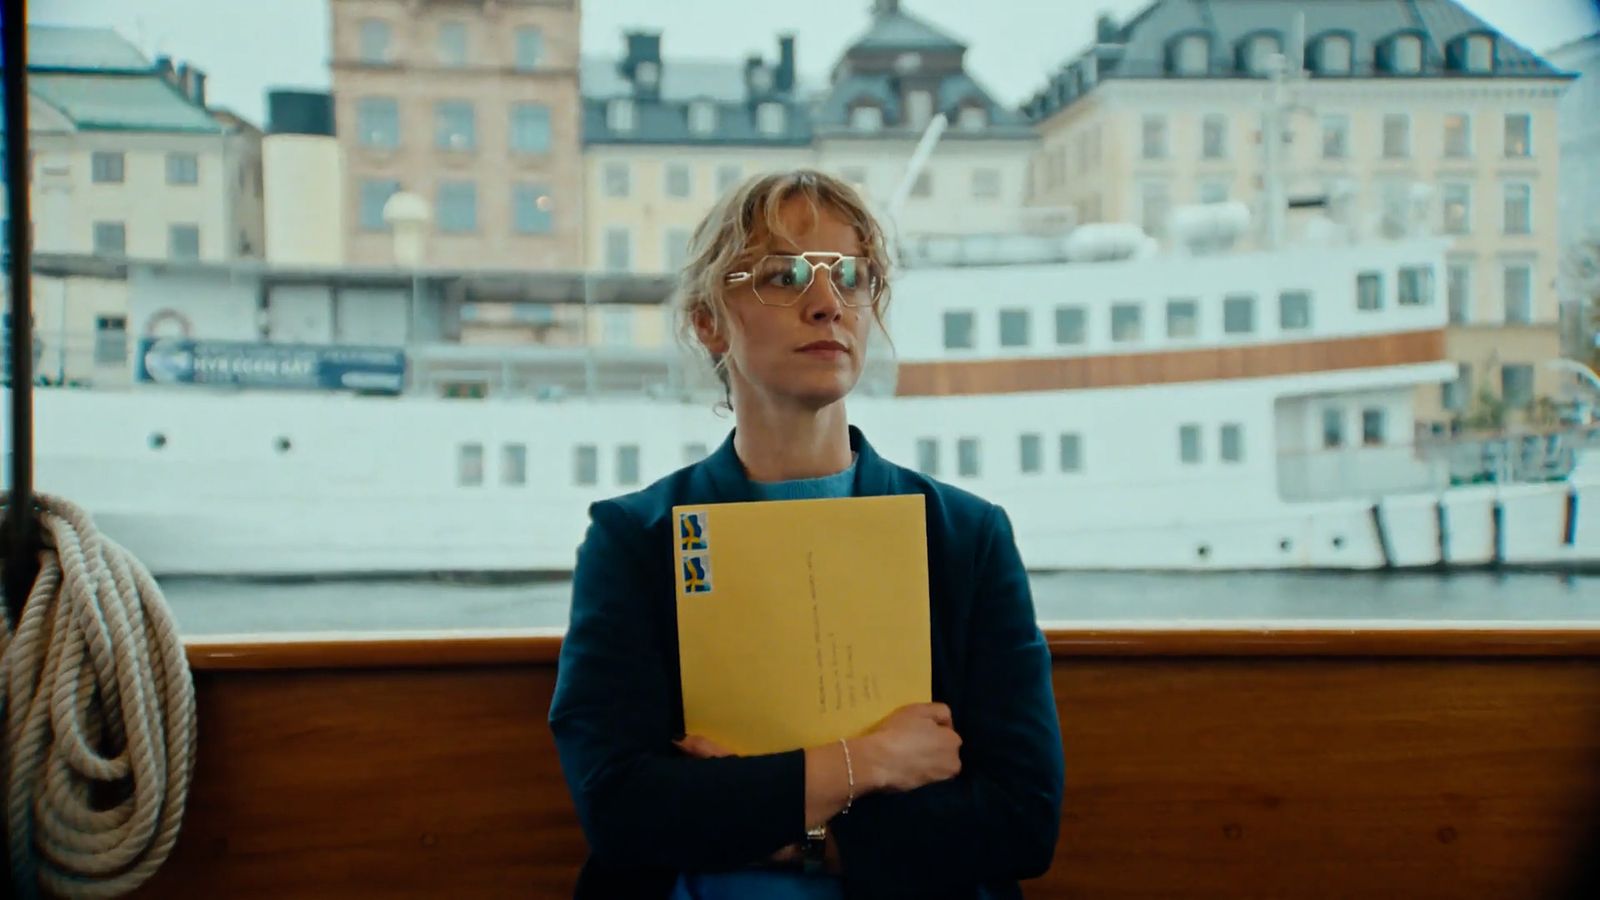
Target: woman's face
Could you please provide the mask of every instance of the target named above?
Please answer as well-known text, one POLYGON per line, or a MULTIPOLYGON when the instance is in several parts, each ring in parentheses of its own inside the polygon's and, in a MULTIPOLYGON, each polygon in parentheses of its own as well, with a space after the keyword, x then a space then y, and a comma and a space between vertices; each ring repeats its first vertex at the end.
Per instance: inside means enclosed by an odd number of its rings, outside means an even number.
MULTIPOLYGON (((765 305, 756 296, 760 286, 749 281, 725 287, 727 316, 720 333, 712 332, 708 316, 696 319, 697 334, 711 353, 724 355, 736 406, 755 403, 773 407, 798 407, 814 411, 841 400, 858 382, 874 310, 869 306, 845 306, 824 269, 816 269, 814 278, 792 307, 765 305)), ((795 196, 779 206, 779 216, 792 240, 773 235, 741 261, 741 269, 752 266, 765 254, 835 253, 859 257, 866 251, 854 229, 826 205, 813 208, 806 198, 795 196)))

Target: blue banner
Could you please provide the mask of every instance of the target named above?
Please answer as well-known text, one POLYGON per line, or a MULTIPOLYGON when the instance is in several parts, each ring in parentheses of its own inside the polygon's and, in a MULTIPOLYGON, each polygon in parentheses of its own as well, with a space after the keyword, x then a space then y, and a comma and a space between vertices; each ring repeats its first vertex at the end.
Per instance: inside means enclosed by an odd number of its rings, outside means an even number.
POLYGON ((240 387, 334 391, 341 390, 393 394, 403 391, 407 361, 403 350, 383 347, 256 343, 164 338, 143 338, 140 343, 135 375, 137 381, 158 384, 195 384, 240 387))

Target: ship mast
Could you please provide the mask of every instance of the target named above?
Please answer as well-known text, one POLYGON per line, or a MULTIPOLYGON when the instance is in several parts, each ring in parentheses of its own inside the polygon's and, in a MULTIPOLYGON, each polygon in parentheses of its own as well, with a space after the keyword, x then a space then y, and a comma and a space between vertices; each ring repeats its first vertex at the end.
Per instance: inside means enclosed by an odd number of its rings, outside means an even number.
POLYGON ((1276 249, 1282 246, 1285 237, 1287 203, 1284 168, 1291 114, 1300 108, 1298 87, 1305 80, 1304 59, 1304 13, 1297 13, 1290 38, 1290 55, 1275 52, 1267 61, 1268 83, 1261 115, 1261 148, 1263 220, 1263 244, 1268 249, 1276 249))

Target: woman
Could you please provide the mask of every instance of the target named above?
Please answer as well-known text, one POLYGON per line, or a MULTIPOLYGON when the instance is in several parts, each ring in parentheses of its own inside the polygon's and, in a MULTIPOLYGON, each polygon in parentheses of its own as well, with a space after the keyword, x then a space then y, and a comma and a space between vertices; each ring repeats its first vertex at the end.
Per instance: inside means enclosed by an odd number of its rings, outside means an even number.
POLYGON ((595 504, 574 573, 573 603, 550 718, 565 776, 593 854, 579 879, 578 895, 645 897, 1020 897, 1017 881, 1048 869, 1059 828, 1064 764, 1046 646, 1036 625, 1029 587, 1007 517, 996 505, 883 460, 846 418, 844 399, 859 379, 871 327, 880 326, 888 300, 884 235, 852 187, 825 174, 804 170, 752 178, 721 201, 697 230, 674 304, 722 377, 735 419, 735 431, 713 455, 633 494, 595 504), (701 736, 683 736, 670 509, 680 504, 912 493, 926 496, 934 702, 901 708, 868 733, 837 743, 762 756, 732 757, 701 736))

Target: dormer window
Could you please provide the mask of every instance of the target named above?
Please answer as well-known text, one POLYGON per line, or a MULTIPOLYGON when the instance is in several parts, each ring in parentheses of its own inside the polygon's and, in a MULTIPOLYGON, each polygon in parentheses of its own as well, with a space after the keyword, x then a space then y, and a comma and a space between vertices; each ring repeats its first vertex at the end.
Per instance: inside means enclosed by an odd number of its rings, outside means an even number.
POLYGON ((1169 61, 1169 71, 1180 76, 1195 76, 1207 74, 1209 68, 1210 42, 1208 36, 1201 34, 1189 34, 1180 38, 1172 49, 1169 61))
POLYGON ((1344 35, 1330 35, 1320 41, 1316 55, 1317 73, 1324 75, 1350 75, 1353 61, 1353 50, 1350 38, 1344 35))
POLYGON ((1422 41, 1417 35, 1406 34, 1395 37, 1391 42, 1388 55, 1389 71, 1394 74, 1419 74, 1422 67, 1422 41))
POLYGON ((958 114, 957 125, 960 130, 967 131, 983 131, 988 125, 988 111, 982 107, 969 105, 961 108, 958 114))
POLYGON ((607 108, 607 127, 614 132, 628 132, 634 129, 636 120, 634 103, 630 98, 617 98, 610 101, 607 108))
POLYGON ((1247 39, 1242 49, 1241 69, 1252 75, 1263 76, 1270 74, 1269 68, 1273 56, 1282 52, 1280 39, 1276 34, 1260 33, 1247 39))
POLYGON ((641 87, 653 89, 659 84, 660 76, 660 65, 653 61, 644 61, 637 64, 635 70, 635 81, 641 87))
POLYGON ((1465 48, 1464 67, 1465 71, 1476 73, 1488 73, 1493 71, 1495 51, 1493 37, 1489 35, 1477 34, 1468 37, 1465 42, 1465 48))
POLYGON ((933 104, 933 98, 930 92, 922 90, 908 92, 907 99, 908 125, 914 128, 924 128, 932 118, 933 104))
POLYGON ((780 136, 786 129, 786 110, 783 104, 774 102, 764 102, 757 107, 757 128, 763 135, 772 136, 780 136))
POLYGON ((1094 86, 1097 80, 1098 70, 1098 58, 1091 54, 1083 59, 1080 70, 1082 89, 1086 91, 1094 86))
POLYGON ((688 122, 691 132, 698 135, 706 135, 715 131, 717 122, 717 111, 715 105, 709 101, 695 101, 690 104, 688 112, 688 122))
POLYGON ((769 92, 773 86, 773 72, 769 67, 762 65, 752 67, 749 76, 751 89, 758 94, 769 92))
POLYGON ((880 107, 869 104, 861 104, 850 109, 850 125, 853 130, 865 132, 873 132, 881 130, 883 126, 883 112, 880 107))

